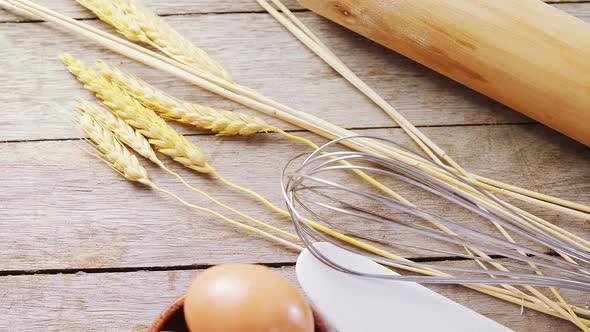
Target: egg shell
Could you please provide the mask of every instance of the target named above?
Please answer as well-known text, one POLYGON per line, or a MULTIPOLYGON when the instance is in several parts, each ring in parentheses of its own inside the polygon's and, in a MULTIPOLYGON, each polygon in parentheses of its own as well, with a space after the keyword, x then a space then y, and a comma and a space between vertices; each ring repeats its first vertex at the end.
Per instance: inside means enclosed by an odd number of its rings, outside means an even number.
POLYGON ((187 294, 184 311, 185 318, 191 332, 203 331, 218 332, 314 332, 314 322, 312 312, 304 297, 298 289, 286 279, 269 268, 263 266, 246 264, 227 264, 213 267, 202 273, 192 284, 187 294))

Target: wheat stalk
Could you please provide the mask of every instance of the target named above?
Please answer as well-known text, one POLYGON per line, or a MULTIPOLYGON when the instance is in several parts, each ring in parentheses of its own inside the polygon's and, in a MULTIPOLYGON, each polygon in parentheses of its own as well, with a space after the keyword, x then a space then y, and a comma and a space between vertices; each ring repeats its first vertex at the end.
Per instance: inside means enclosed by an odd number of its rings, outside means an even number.
POLYGON ((146 137, 153 146, 160 152, 169 156, 187 167, 202 173, 208 173, 212 170, 201 151, 184 137, 169 126, 154 112, 144 106, 124 91, 68 54, 61 54, 60 57, 70 72, 74 75, 107 106, 118 116, 146 137))
POLYGON ((231 76, 221 65, 214 60, 203 50, 199 48, 175 30, 157 15, 134 0, 75 0, 93 12, 103 21, 115 27, 117 31, 130 40, 149 44, 168 56, 182 63, 210 73, 220 78, 233 83, 231 76))
POLYGON ((202 152, 170 127, 152 110, 144 107, 141 103, 129 95, 123 90, 86 66, 81 61, 77 60, 67 53, 63 53, 59 56, 70 72, 80 80, 87 89, 95 93, 97 97, 117 115, 145 136, 158 151, 170 156, 175 160, 188 167, 202 173, 211 173, 221 180, 224 184, 253 196, 270 208, 288 217, 288 212, 278 208, 257 193, 227 180, 207 163, 202 152))
POLYGON ((155 111, 164 118, 168 118, 183 123, 192 125, 200 129, 206 129, 222 135, 240 135, 247 136, 261 132, 277 132, 279 129, 266 123, 263 119, 254 115, 248 115, 241 113, 232 111, 218 110, 208 107, 180 100, 156 88, 144 81, 118 68, 109 65, 99 60, 97 67, 100 71, 102 75, 121 87, 128 93, 138 100, 147 107, 155 111))
MULTIPOLYGON (((147 172, 140 164, 137 158, 133 155, 117 140, 115 136, 98 122, 93 119, 89 113, 84 113, 80 116, 79 125, 95 144, 98 151, 102 153, 108 163, 128 180, 139 182, 167 194, 173 197, 185 205, 192 208, 210 213, 223 219, 233 224, 240 225, 246 227, 246 225, 236 222, 214 211, 188 203, 176 195, 155 185, 148 177, 147 172)), ((367 246, 355 240, 349 238, 351 242, 363 247, 367 246)), ((403 258, 390 254, 382 253, 387 257, 398 259, 403 258)), ((301 248, 284 240, 278 239, 283 243, 286 242, 291 246, 301 250, 301 248)), ((278 238, 257 229, 253 229, 258 233, 260 232, 270 235, 274 240, 278 238)), ((334 234, 340 238, 347 238, 346 236, 334 234)), ((331 232, 328 228, 324 230, 331 232)))
MULTIPOLYGON (((146 108, 120 88, 108 81, 106 77, 98 74, 70 55, 63 53, 60 57, 70 72, 76 76, 84 85, 87 89, 93 92, 120 117, 148 138, 150 143, 163 153, 173 157, 177 161, 192 169, 205 173, 210 173, 217 177, 224 184, 253 197, 272 210, 286 216, 290 216, 289 212, 278 207, 256 192, 227 180, 211 166, 205 162, 205 171, 201 170, 204 166, 196 166, 183 156, 188 155, 184 151, 192 146, 183 136, 178 134, 151 110, 146 108), (161 142, 181 142, 185 140, 188 144, 167 148, 168 145, 161 142), (170 129, 161 130, 164 126, 170 129), (154 129, 154 123, 159 125, 154 129)), ((194 147, 199 154, 204 158, 200 150, 194 147)))
POLYGON ((267 238, 284 245, 290 248, 298 251, 302 251, 304 249, 302 247, 289 241, 283 239, 278 237, 259 229, 239 222, 229 218, 217 212, 207 208, 199 206, 189 203, 170 191, 163 189, 153 184, 152 185, 153 188, 172 197, 178 201, 182 204, 190 208, 208 213, 221 219, 233 225, 238 227, 260 235, 267 238))
POLYGON ((162 162, 157 157, 149 142, 145 137, 124 121, 115 115, 110 111, 94 103, 85 100, 81 100, 78 107, 78 110, 90 116, 96 121, 106 128, 108 128, 116 137, 120 141, 128 146, 140 155, 160 166, 164 166, 162 162))
POLYGON ((290 233, 249 216, 225 204, 199 189, 192 186, 179 174, 171 170, 160 161, 151 147, 147 139, 125 122, 109 111, 92 102, 86 101, 81 101, 78 109, 85 115, 89 116, 103 127, 108 129, 117 140, 125 144, 145 158, 153 162, 167 172, 176 177, 189 189, 203 196, 219 206, 239 215, 261 226, 265 227, 290 238, 299 240, 297 235, 290 233))
POLYGON ((141 183, 154 189, 170 196, 189 208, 208 213, 238 227, 255 233, 299 251, 303 250, 303 248, 293 243, 251 226, 238 222, 210 209, 189 203, 173 193, 158 186, 149 179, 147 172, 136 157, 121 143, 118 140, 114 134, 97 121, 87 112, 83 112, 79 117, 77 121, 78 126, 83 130, 93 143, 94 148, 102 155, 101 159, 105 161, 113 169, 129 180, 141 183))
MULTIPOLYGON (((290 134, 276 127, 269 125, 262 119, 253 115, 248 115, 241 113, 229 111, 221 111, 180 100, 154 87, 137 77, 100 60, 97 65, 102 75, 123 89, 147 107, 157 112, 163 117, 195 126, 201 129, 206 129, 224 135, 239 135, 248 136, 260 132, 276 132, 291 140, 301 142, 315 149, 320 147, 308 139, 296 135, 290 134)), ((407 202, 403 197, 360 170, 353 170, 360 177, 385 193, 403 202, 407 202)))
MULTIPOLYGON (((152 67, 160 69, 194 84, 207 90, 225 97, 266 114, 273 116, 318 134, 329 139, 355 135, 355 133, 332 124, 322 119, 286 106, 259 94, 250 89, 225 81, 211 74, 183 64, 137 45, 63 15, 27 0, 2 0, 0 5, 10 10, 19 10, 33 16, 56 24, 121 54, 152 67)), ((473 184, 480 185, 484 189, 522 199, 524 195, 530 197, 527 201, 547 208, 565 213, 586 220, 590 220, 590 207, 585 205, 557 198, 507 184, 474 174, 468 174, 478 180, 473 184)), ((361 151, 378 153, 412 165, 422 165, 421 161, 403 151, 395 147, 368 140, 342 143, 353 149, 361 151)), ((433 173, 432 169, 425 169, 426 172, 433 173)))
POLYGON ((84 113, 79 116, 78 123, 79 127, 85 132, 93 143, 96 150, 100 152, 104 158, 103 160, 128 180, 138 182, 150 186, 151 182, 146 171, 135 156, 128 151, 116 138, 113 134, 102 126, 89 115, 84 113))
MULTIPOLYGON (((172 171, 168 168, 158 159, 146 138, 118 117, 105 109, 97 105, 87 101, 81 101, 79 108, 81 111, 113 132, 113 137, 120 140, 129 146, 142 156, 158 165, 169 173, 175 176, 186 186, 190 189, 200 194, 220 206, 262 226, 294 239, 298 239, 298 236, 275 227, 247 215, 219 201, 203 191, 196 188, 187 183, 178 173, 172 171)), ((88 81, 87 77, 93 74, 89 68, 85 69, 83 64, 65 53, 61 58, 71 71, 77 73, 77 77, 83 77, 84 81, 88 81)), ((159 138, 160 140, 166 138, 159 138)))
POLYGON ((133 22, 126 20, 118 20, 113 18, 124 16, 124 14, 120 7, 114 5, 112 2, 100 0, 75 0, 81 5, 92 11, 98 18, 112 26, 122 35, 130 40, 136 41, 144 43, 149 43, 150 41, 138 26, 133 22))

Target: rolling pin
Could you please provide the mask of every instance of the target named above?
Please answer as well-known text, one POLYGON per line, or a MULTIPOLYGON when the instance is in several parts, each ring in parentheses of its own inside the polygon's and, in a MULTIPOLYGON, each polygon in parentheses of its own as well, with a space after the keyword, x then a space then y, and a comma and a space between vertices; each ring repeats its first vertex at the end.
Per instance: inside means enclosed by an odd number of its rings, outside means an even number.
POLYGON ((301 4, 310 10, 350 29, 500 102, 585 144, 590 146, 590 25, 539 0, 299 0, 301 4))

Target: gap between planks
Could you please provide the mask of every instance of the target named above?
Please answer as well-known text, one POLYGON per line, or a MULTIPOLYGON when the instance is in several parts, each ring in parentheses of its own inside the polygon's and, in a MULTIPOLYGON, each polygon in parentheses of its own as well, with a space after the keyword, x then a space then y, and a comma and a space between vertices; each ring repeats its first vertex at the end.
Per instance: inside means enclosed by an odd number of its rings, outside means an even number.
MULTIPOLYGON (((443 128, 466 127, 506 126, 540 126, 547 127, 539 123, 531 120, 532 122, 495 123, 477 123, 453 124, 416 125, 415 128, 443 128)), ((0 140, 0 144, 30 143, 41 142, 59 142, 76 141, 89 138, 87 137, 65 137, 61 138, 51 138, 29 139, 14 139, 0 140)), ((399 129, 401 126, 397 125, 381 126, 359 127, 346 127, 345 129, 353 131, 357 131, 375 129, 399 129)), ((218 134, 210 132, 199 132, 197 133, 180 133, 184 136, 189 137, 197 137, 201 136, 205 137, 210 136, 218 136, 218 134)), ((286 129, 285 132, 292 133, 310 132, 304 129, 286 129)), ((269 133, 258 133, 255 135, 263 135, 276 134, 269 131, 269 133)), ((171 119, 169 122, 175 123, 171 119)))
MULTIPOLYGON (((219 264, 191 264, 187 265, 153 266, 123 267, 84 268, 52 269, 22 270, 0 270, 0 277, 13 276, 38 275, 75 274, 82 273, 128 273, 144 271, 150 271, 154 272, 163 271, 179 271, 204 270, 219 264)), ((450 256, 446 257, 425 257, 407 258, 416 262, 428 262, 467 261, 471 259, 461 257, 450 256)), ((272 268, 291 267, 297 264, 294 262, 276 262, 272 263, 254 263, 254 264, 266 266, 272 268)), ((490 255, 491 258, 500 259, 505 257, 498 255, 490 255)))
MULTIPOLYGON (((205 13, 199 12, 173 13, 162 13, 157 16, 164 17, 191 16, 218 15, 246 14, 267 14, 267 12, 263 10, 257 11, 247 10, 245 11, 217 12, 209 12, 205 13)), ((23 19, 3 20, 0 19, 0 24, 26 24, 43 23, 43 20, 33 19, 29 19, 25 16, 23 19)), ((70 17, 79 21, 95 21, 99 19, 96 17, 89 17, 83 16, 78 17, 74 16, 70 17)), ((291 9, 292 12, 297 13, 305 13, 310 11, 306 9, 291 9)))

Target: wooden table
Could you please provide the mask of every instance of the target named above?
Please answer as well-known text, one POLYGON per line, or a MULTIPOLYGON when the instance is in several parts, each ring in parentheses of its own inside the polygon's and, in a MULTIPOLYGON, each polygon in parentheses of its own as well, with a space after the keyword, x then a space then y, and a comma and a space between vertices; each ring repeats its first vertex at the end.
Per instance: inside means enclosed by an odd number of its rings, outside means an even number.
MULTIPOLYGON (((92 98, 65 70, 56 55, 64 50, 90 62, 99 58, 118 64, 178 97, 216 107, 249 112, 240 106, 207 93, 174 78, 118 56, 45 23, 15 17, 0 10, 0 42, 1 56, 0 99, 0 331, 115 331, 144 330, 162 309, 183 293, 197 273, 214 264, 229 262, 251 262, 269 265, 292 280, 297 253, 250 234, 235 229, 207 215, 198 214, 153 191, 128 182, 84 150, 79 131, 67 122, 77 98, 92 98)), ((590 205, 590 149, 581 145, 419 65, 300 8, 294 1, 287 1, 305 23, 309 24, 357 73, 467 169, 486 176, 590 205)), ((241 83, 275 99, 361 133, 383 135, 407 144, 407 140, 393 122, 295 39, 250 0, 183 0, 166 3, 150 0, 145 3, 165 15, 168 22, 221 62, 241 83)), ((280 204, 279 175, 287 160, 308 148, 271 133, 249 137, 219 137, 183 126, 176 126, 204 151, 212 164, 229 179, 253 188, 280 204)), ((574 325, 455 286, 432 288, 465 305, 518 331, 575 331, 574 325)), ((172 165, 196 185, 252 215, 273 220, 273 224, 287 226, 287 221, 267 213, 258 203, 220 186, 219 182, 172 165)), ((72 0, 47 0, 46 6, 112 31, 72 0)), ((162 186, 202 204, 208 204, 183 188, 177 181, 153 167, 148 167, 151 177, 162 186)), ((587 238, 590 232, 582 221, 540 210, 538 214, 587 238)), ((590 22, 590 2, 551 1, 554 6, 590 22)), ((320 138, 269 118, 270 122, 322 143, 320 138)), ((587 302, 588 295, 578 294, 573 297, 582 304, 587 302)))

